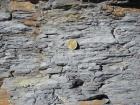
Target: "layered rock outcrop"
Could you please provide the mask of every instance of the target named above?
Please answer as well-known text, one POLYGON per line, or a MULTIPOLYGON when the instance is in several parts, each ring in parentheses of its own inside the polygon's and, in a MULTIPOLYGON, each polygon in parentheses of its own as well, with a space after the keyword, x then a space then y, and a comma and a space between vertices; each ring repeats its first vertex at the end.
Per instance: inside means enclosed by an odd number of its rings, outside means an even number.
POLYGON ((72 0, 52 0, 47 1, 43 0, 42 1, 22 0, 1 0, 0 23, 0 83, 1 89, 7 90, 9 99, 7 99, 6 104, 13 105, 87 105, 140 105, 140 69, 140 12, 137 6, 134 8, 123 8, 121 7, 108 5, 109 1, 98 1, 98 3, 93 3, 89 2, 81 3, 80 1, 72 0), (67 43, 71 38, 71 42, 67 43))

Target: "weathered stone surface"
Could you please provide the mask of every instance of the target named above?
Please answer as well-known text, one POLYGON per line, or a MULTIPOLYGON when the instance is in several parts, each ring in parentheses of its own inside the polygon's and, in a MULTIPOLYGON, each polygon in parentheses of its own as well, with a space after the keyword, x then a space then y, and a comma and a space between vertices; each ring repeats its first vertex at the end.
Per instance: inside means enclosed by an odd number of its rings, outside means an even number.
POLYGON ((2 0, 2 5, 11 2, 9 9, 5 10, 4 6, 1 7, 3 8, 0 12, 0 87, 6 89, 9 93, 10 101, 12 105, 86 105, 136 105, 140 104, 139 96, 140 81, 139 83, 140 70, 140 38, 139 36, 140 32, 139 28, 140 24, 140 15, 138 9, 134 12, 127 10, 134 10, 131 8, 126 8, 114 6, 105 6, 105 2, 99 0, 100 4, 90 3, 85 3, 83 4, 78 1, 70 0, 48 0, 50 1, 38 0, 34 1, 30 0, 11 0, 13 1, 6 0, 2 0), (68 39, 74 39, 80 44, 73 48, 79 48, 76 50, 69 50, 66 43, 68 39))
POLYGON ((87 101, 80 102, 79 105, 89 105, 87 104, 94 105, 102 105, 106 104, 108 100, 106 100, 102 99, 104 100, 99 100, 87 101))
POLYGON ((29 12, 35 11, 35 8, 33 4, 29 2, 21 2, 23 1, 19 2, 15 0, 16 1, 11 1, 9 5, 11 10, 14 11, 31 11, 29 12))
POLYGON ((49 68, 45 71, 49 74, 58 74, 62 72, 62 67, 60 66, 61 67, 57 66, 55 67, 49 68))
POLYGON ((0 105, 9 105, 10 104, 9 101, 9 96, 6 90, 4 89, 0 89, 0 105))
POLYGON ((0 12, 0 21, 6 21, 11 19, 12 18, 11 14, 7 12, 8 13, 4 12, 0 12))
POLYGON ((31 28, 24 25, 23 24, 12 21, 8 22, 10 21, 5 21, 7 22, 1 22, 0 25, 0 33, 4 34, 11 33, 17 34, 20 33, 31 30, 31 28))

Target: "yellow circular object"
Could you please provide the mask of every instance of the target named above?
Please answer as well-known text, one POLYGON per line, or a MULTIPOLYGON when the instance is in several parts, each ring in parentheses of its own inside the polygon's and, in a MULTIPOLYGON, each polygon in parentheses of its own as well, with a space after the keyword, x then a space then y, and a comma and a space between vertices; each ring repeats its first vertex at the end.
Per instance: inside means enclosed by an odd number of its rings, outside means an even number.
POLYGON ((67 47, 72 50, 75 50, 78 46, 78 42, 74 39, 69 39, 67 42, 67 47))

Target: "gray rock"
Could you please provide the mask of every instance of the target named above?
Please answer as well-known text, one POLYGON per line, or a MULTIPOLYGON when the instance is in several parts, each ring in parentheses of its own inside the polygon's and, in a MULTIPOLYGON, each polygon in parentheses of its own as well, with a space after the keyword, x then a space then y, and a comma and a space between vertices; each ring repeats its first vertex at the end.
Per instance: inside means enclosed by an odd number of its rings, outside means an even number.
MULTIPOLYGON (((10 14, 6 12, 0 12, 2 16, 0 16, 0 80, 4 80, 1 88, 6 88, 10 95, 10 100, 16 105, 76 105, 80 100, 91 101, 97 98, 107 96, 111 103, 107 104, 119 105, 117 104, 128 105, 136 105, 140 104, 139 96, 140 90, 140 70, 140 32, 139 28, 140 24, 140 14, 132 12, 126 13, 126 15, 116 20, 109 14, 104 13, 101 8, 106 2, 95 4, 94 3, 74 4, 79 2, 71 0, 50 0, 48 1, 40 0, 38 4, 33 4, 37 7, 35 12, 15 11, 12 12, 12 18, 9 22, 10 14), (26 26, 22 23, 20 23, 21 19, 28 19, 33 17, 39 10, 39 14, 36 21, 42 24, 38 27, 32 27, 26 26), (79 44, 79 48, 73 51, 69 50, 66 45, 66 41, 71 38, 77 40, 79 44), (33 30, 35 30, 40 28, 40 32, 37 36, 33 36, 33 30), (46 11, 44 9, 52 9, 46 11), (24 79, 20 83, 20 79, 24 79)), ((2 0, 2 2, 8 2, 11 0, 2 0)), ((21 2, 22 0, 17 0, 21 2)))
POLYGON ((59 82, 55 80, 51 79, 45 79, 41 81, 42 82, 36 85, 36 89, 40 90, 51 89, 59 89, 60 87, 59 86, 59 82))
POLYGON ((65 9, 70 9, 71 8, 71 4, 73 1, 72 0, 66 1, 68 0, 60 0, 58 1, 54 0, 54 2, 52 2, 52 8, 65 9))
POLYGON ((58 66, 52 68, 48 68, 46 72, 49 74, 59 74, 63 72, 62 69, 61 65, 60 67, 58 66))
POLYGON ((11 66, 11 70, 14 70, 14 75, 23 75, 28 74, 32 72, 35 72, 36 71, 36 67, 37 69, 38 67, 39 66, 34 63, 29 61, 25 61, 21 63, 20 64, 11 66))
POLYGON ((12 17, 10 13, 6 12, 4 12, 0 11, 0 21, 4 21, 11 20, 12 17))
POLYGON ((17 11, 16 11, 12 13, 12 18, 15 19, 19 19, 19 20, 27 18, 31 18, 32 16, 33 15, 29 12, 17 11))
POLYGON ((69 58, 63 55, 59 55, 61 54, 54 56, 52 60, 55 64, 59 66, 63 66, 67 65, 67 63, 69 59, 69 58))
POLYGON ((24 25, 23 24, 12 21, 7 21, 5 22, 1 22, 0 25, 0 33, 5 34, 10 33, 14 33, 15 34, 27 31, 30 31, 31 29, 31 28, 24 25))

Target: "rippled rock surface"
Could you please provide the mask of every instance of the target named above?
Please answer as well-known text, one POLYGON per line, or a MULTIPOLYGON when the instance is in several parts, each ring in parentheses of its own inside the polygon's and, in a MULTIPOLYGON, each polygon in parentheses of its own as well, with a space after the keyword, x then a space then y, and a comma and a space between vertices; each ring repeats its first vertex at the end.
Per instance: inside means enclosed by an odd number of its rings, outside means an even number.
MULTIPOLYGON (((5 94, 5 95, 0 96, 0 105, 5 96, 3 103, 11 105, 139 105, 140 103, 140 53, 140 11, 138 6, 127 6, 121 5, 122 7, 114 5, 113 6, 109 5, 110 1, 102 0, 91 1, 65 0, 11 0, 1 0, 0 21, 0 93, 5 94)), ((123 0, 114 0, 113 3, 123 2, 123 0)), ((133 2, 134 0, 125 2, 133 2)))

